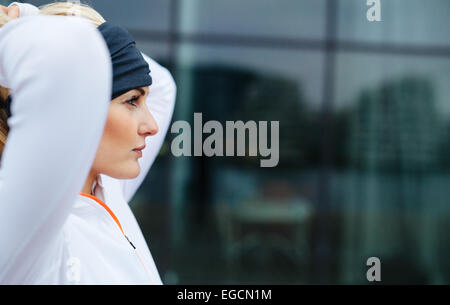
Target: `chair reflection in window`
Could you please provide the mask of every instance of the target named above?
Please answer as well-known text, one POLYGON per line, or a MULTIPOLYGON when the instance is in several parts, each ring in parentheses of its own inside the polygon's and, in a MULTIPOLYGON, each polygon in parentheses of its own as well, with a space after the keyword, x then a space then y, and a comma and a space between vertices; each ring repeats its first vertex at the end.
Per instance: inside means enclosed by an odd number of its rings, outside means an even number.
MULTIPOLYGON (((269 195, 258 199, 248 200, 241 202, 237 205, 230 205, 224 204, 218 205, 216 211, 220 228, 225 240, 225 253, 230 273, 243 272, 249 269, 244 264, 250 264, 254 267, 264 267, 268 271, 277 269, 277 266, 292 267, 298 272, 304 268, 310 258, 309 240, 312 211, 309 201, 297 196, 289 196, 285 198, 275 198, 269 195)), ((270 187, 275 191, 283 192, 291 186, 274 182, 270 187)))

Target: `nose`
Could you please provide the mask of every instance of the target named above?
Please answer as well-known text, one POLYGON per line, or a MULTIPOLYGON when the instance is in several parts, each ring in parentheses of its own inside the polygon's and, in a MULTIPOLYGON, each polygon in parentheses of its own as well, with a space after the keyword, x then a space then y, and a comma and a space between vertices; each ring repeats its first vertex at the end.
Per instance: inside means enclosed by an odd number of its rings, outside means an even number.
POLYGON ((153 116, 147 108, 145 114, 143 118, 142 122, 139 126, 139 130, 138 131, 139 135, 145 136, 152 136, 158 133, 159 128, 157 123, 153 116))

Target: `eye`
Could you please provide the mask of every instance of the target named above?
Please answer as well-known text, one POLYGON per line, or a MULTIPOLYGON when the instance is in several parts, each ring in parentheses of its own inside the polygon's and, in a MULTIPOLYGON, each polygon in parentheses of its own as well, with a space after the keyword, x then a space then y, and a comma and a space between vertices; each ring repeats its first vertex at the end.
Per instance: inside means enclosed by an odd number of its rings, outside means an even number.
POLYGON ((132 98, 126 101, 126 103, 127 103, 135 107, 138 107, 138 105, 134 102, 138 101, 139 98, 137 97, 132 97, 132 98))

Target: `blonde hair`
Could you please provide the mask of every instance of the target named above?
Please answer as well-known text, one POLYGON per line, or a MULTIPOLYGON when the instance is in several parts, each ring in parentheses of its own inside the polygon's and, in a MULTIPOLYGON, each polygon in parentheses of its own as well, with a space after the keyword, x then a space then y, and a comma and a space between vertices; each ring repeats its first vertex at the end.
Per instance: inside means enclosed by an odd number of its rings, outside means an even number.
MULTIPOLYGON (((106 21, 97 11, 85 4, 77 4, 69 2, 55 2, 48 4, 39 7, 39 14, 44 15, 71 15, 83 17, 94 23, 97 27, 106 21)), ((6 143, 9 128, 7 123, 6 102, 5 104, 6 99, 9 94, 9 90, 0 86, 0 156, 6 143)), ((12 19, 0 10, 0 28, 12 19)))
POLYGON ((39 7, 40 14, 45 15, 71 15, 80 16, 85 18, 94 23, 97 27, 106 21, 104 19, 96 10, 85 4, 77 4, 70 2, 56 2, 54 3, 47 4, 39 7))

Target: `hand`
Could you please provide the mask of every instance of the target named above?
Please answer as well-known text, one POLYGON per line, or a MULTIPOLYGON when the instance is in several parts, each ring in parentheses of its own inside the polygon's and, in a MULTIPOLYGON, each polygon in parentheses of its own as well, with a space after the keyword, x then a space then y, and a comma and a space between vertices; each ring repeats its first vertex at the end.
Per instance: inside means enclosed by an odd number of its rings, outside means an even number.
POLYGON ((19 17, 19 7, 17 5, 13 5, 9 7, 6 7, 2 5, 0 5, 0 9, 11 18, 14 19, 19 17))

